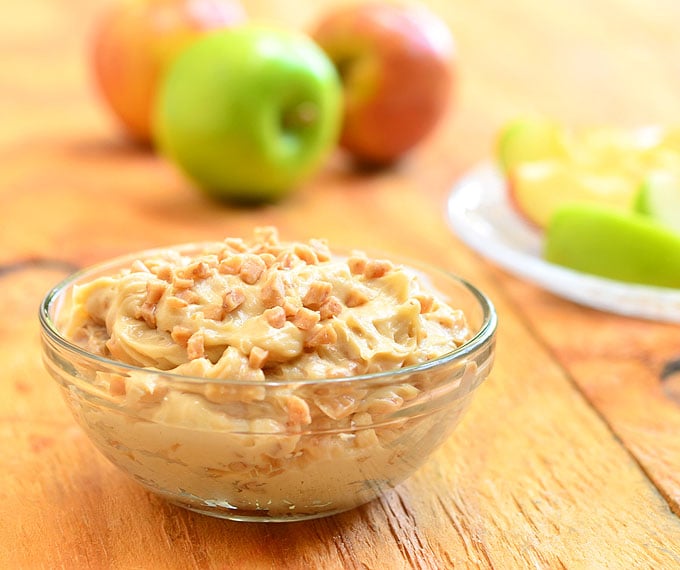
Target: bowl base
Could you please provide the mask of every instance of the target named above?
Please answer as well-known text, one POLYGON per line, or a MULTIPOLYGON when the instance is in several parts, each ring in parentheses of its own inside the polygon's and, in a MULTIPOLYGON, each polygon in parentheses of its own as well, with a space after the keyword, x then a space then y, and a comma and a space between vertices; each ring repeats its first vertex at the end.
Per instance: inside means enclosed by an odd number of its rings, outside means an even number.
POLYGON ((283 514, 274 514, 265 509, 246 510, 237 508, 227 503, 223 504, 199 505, 193 502, 189 503, 174 499, 165 498, 165 500, 174 505, 196 513, 222 519, 240 522, 278 523, 295 522, 323 518, 344 512, 352 508, 342 508, 325 511, 309 513, 296 513, 293 511, 283 514))

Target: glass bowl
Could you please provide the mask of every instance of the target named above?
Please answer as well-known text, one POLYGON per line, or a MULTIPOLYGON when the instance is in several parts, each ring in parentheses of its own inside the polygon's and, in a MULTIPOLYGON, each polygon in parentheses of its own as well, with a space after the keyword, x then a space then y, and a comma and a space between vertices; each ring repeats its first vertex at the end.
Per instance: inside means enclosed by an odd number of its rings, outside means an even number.
MULTIPOLYGON (((183 508, 222 518, 246 521, 286 521, 316 518, 342 512, 371 501, 415 472, 448 436, 460 420, 476 388, 487 378, 492 367, 497 319, 494 308, 486 296, 466 281, 415 261, 382 256, 417 271, 452 306, 463 310, 474 333, 471 339, 456 350, 424 363, 391 371, 342 378, 296 379, 257 382, 190 377, 128 365, 89 353, 62 336, 64 318, 69 313, 74 286, 113 273, 152 252, 141 252, 89 268, 73 275, 56 285, 45 297, 40 307, 43 359, 75 417, 97 448, 116 466, 152 492, 183 508), (281 403, 291 401, 303 400, 312 412, 311 423, 291 430, 281 418, 281 403)), ((183 251, 200 248, 200 244, 188 244, 183 251)))

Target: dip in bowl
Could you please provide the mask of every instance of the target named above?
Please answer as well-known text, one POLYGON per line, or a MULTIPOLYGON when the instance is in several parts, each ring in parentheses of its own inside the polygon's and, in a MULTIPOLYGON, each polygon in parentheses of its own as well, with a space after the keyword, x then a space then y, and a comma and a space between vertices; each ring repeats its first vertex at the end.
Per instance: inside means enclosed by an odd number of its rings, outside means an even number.
POLYGON ((47 294, 40 309, 44 361, 80 425, 105 457, 149 490, 182 507, 213 516, 246 521, 287 521, 314 518, 345 511, 374 499, 412 474, 452 432, 475 390, 488 375, 493 362, 496 315, 490 300, 468 282, 418 262, 357 252, 332 252, 324 241, 281 242, 273 228, 259 228, 249 241, 237 238, 146 251, 94 266, 65 279, 47 294))

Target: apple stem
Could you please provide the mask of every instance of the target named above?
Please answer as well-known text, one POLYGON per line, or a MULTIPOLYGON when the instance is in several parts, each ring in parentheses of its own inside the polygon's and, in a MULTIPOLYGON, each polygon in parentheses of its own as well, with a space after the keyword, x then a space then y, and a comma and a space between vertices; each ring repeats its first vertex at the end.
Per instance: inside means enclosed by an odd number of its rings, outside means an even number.
POLYGON ((285 112, 282 122, 283 128, 286 130, 292 130, 312 124, 318 118, 318 110, 316 105, 311 102, 307 101, 297 105, 285 112))

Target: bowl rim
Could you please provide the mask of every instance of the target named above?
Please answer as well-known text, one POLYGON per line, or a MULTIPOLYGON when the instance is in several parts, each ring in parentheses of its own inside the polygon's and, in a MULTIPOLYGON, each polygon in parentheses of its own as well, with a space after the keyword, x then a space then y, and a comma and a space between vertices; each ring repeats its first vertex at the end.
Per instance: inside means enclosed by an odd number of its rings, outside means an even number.
POLYGON ((488 296, 467 280, 449 271, 429 263, 397 254, 362 248, 334 248, 332 255, 338 256, 351 251, 360 251, 399 263, 407 268, 428 274, 435 274, 461 284, 476 300, 482 311, 482 323, 472 338, 457 348, 427 361, 395 369, 336 378, 302 378, 268 379, 257 381, 226 378, 213 378, 185 375, 157 369, 133 365, 92 353, 65 338, 58 330, 49 312, 54 300, 70 286, 83 277, 91 273, 98 273, 120 266, 126 262, 172 250, 181 252, 220 243, 219 239, 186 243, 146 249, 122 255, 90 265, 72 273, 49 289, 41 301, 38 312, 42 335, 65 350, 87 360, 91 360, 106 367, 131 372, 160 376, 180 382, 202 384, 221 384, 231 386, 280 386, 293 383, 297 386, 319 384, 337 384, 354 382, 379 381, 383 379, 411 375, 449 364, 475 352, 487 342, 492 341, 497 328, 498 319, 495 307, 488 296))

